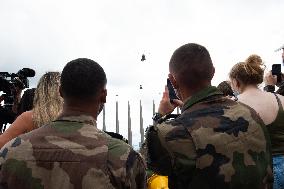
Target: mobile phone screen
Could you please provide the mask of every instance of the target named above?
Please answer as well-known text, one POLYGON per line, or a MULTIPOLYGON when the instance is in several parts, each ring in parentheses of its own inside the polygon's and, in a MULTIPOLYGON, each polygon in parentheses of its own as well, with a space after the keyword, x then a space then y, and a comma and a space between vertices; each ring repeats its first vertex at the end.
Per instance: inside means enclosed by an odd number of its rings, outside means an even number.
POLYGON ((172 103, 173 98, 174 99, 179 99, 176 94, 170 80, 168 78, 167 81, 167 86, 169 93, 169 97, 172 103))
POLYGON ((276 75, 277 77, 277 82, 281 82, 281 64, 273 64, 272 67, 272 75, 276 75))

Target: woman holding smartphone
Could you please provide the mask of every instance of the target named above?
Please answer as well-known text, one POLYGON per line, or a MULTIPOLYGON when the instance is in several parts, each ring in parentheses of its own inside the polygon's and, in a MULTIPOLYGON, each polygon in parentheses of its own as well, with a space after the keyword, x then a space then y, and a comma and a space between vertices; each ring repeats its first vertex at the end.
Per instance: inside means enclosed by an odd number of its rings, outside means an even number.
POLYGON ((263 79, 264 71, 265 67, 260 56, 256 55, 251 55, 245 62, 241 62, 234 65, 229 74, 230 79, 233 90, 239 92, 238 101, 247 105, 254 109, 262 119, 268 130, 270 135, 273 159, 274 183, 274 189, 279 189, 284 187, 284 112, 283 108, 284 104, 284 97, 278 94, 261 91, 257 86, 262 83, 263 79))

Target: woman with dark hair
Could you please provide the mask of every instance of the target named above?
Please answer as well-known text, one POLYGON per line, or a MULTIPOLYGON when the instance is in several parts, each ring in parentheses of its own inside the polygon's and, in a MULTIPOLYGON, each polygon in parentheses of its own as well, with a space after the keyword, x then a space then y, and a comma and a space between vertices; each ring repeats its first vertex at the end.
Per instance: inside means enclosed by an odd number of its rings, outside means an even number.
POLYGON ((58 116, 62 109, 63 104, 63 100, 60 96, 59 92, 60 74, 59 72, 48 72, 42 76, 37 86, 33 100, 33 109, 25 112, 18 116, 17 118, 10 126, 0 137, 0 147, 4 146, 10 140, 21 134, 26 133, 43 125, 53 120, 58 116))
POLYGON ((233 91, 231 88, 229 81, 224 81, 220 83, 217 87, 217 89, 218 89, 226 96, 232 97, 234 96, 233 91))
POLYGON ((24 93, 22 97, 18 106, 18 110, 17 113, 18 115, 22 114, 22 113, 27 111, 32 110, 33 106, 33 101, 35 93, 35 88, 31 88, 33 89, 27 89, 24 93))
POLYGON ((273 159, 274 183, 274 189, 279 189, 284 187, 284 112, 283 108, 284 102, 284 97, 278 94, 261 91, 257 86, 262 83, 263 79, 264 71, 265 67, 260 56, 256 55, 251 55, 245 62, 241 62, 234 65, 229 74, 233 90, 239 91, 238 100, 254 109, 259 115, 261 117, 269 132, 271 140, 271 144, 273 159))

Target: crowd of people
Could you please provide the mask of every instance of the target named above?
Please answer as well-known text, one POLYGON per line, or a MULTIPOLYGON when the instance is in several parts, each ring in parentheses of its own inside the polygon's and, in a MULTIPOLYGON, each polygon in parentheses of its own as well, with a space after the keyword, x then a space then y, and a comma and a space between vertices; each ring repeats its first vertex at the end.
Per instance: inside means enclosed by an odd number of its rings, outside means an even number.
MULTIPOLYGON (((175 90, 178 99, 170 99, 169 91, 166 86, 158 110, 153 119, 155 123, 147 128, 144 153, 137 152, 123 140, 98 129, 96 121, 99 114, 103 109, 107 94, 107 78, 103 68, 93 60, 85 58, 76 59, 67 63, 61 73, 57 72, 48 72, 41 77, 35 90, 29 91, 31 95, 23 95, 22 101, 27 98, 26 108, 0 137, 0 188, 26 189, 41 188, 59 189, 120 188, 139 188, 202 189, 219 189, 248 188, 261 189, 270 188, 279 189, 284 188, 284 98, 284 74, 281 83, 272 72, 264 73, 266 67, 259 55, 250 55, 245 61, 235 64, 228 74, 229 80, 223 82, 217 87, 211 86, 211 81, 214 76, 215 69, 208 51, 204 46, 193 43, 188 43, 175 50, 169 62, 169 72, 168 77, 175 90), (166 119, 177 107, 181 107, 181 115, 171 119, 166 119), (153 184, 158 175, 163 176, 160 182, 153 184), (263 91, 259 86, 264 80, 265 86, 263 91), (279 89, 274 93, 276 85, 279 89)), ((284 45, 282 57, 284 64, 284 45)))

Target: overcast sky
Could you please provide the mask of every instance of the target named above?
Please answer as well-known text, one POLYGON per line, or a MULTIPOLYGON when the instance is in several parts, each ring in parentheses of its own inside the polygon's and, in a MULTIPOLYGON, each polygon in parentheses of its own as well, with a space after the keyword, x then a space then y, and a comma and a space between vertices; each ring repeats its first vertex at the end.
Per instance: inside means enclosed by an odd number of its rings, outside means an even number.
MULTIPOLYGON (((127 138, 127 101, 130 100, 134 142, 137 146, 139 139, 139 99, 142 100, 143 107, 144 127, 148 126, 151 122, 152 112, 152 101, 155 100, 157 107, 163 90, 168 72, 168 62, 174 50, 185 43, 194 42, 204 45, 209 51, 213 60, 216 70, 213 82, 214 86, 228 78, 228 72, 235 63, 245 60, 250 54, 257 53, 262 57, 269 69, 273 63, 281 63, 281 52, 273 52, 284 43, 284 0, 176 0, 119 0, 90 1, 82 0, 78 1, 66 0, 0 0, 0 71, 15 72, 24 67, 28 67, 36 70, 36 76, 30 79, 31 86, 35 86, 40 76, 47 71, 60 71, 68 61, 80 57, 90 58, 102 65, 106 72, 108 79, 108 102, 106 106, 106 114, 107 128, 110 132, 115 130, 115 100, 119 100, 119 117, 122 134, 127 138), (140 62, 142 53, 146 55, 146 61, 140 62), (138 89, 140 84, 144 86, 142 90, 138 89)), ((103 128, 101 116, 98 120, 99 128, 103 128)))

